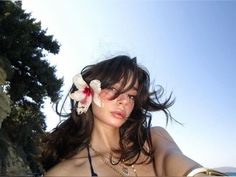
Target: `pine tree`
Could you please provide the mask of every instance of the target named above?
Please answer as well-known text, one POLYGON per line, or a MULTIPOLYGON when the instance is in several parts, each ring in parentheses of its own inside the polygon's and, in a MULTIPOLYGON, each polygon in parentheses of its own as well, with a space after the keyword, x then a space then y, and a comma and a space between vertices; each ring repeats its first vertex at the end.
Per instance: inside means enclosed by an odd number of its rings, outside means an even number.
MULTIPOLYGON (((38 173, 41 167, 37 159, 39 153, 40 141, 40 137, 44 134, 46 129, 45 116, 41 110, 44 105, 44 100, 49 97, 52 102, 56 102, 60 96, 60 90, 63 83, 63 78, 58 79, 56 76, 56 70, 55 66, 50 66, 47 57, 49 53, 56 54, 59 52, 60 46, 53 36, 47 34, 47 30, 42 29, 41 23, 32 18, 30 13, 26 13, 21 7, 21 2, 0 1, 0 66, 6 73, 6 80, 2 88, 6 94, 10 95, 11 103, 11 114, 3 121, 0 133, 0 139, 8 139, 15 144, 18 152, 34 173, 38 173)), ((7 149, 5 153, 0 153, 7 155, 7 149)), ((1 157, 2 161, 6 157, 1 157)), ((0 143, 5 142, 0 140, 0 143)))

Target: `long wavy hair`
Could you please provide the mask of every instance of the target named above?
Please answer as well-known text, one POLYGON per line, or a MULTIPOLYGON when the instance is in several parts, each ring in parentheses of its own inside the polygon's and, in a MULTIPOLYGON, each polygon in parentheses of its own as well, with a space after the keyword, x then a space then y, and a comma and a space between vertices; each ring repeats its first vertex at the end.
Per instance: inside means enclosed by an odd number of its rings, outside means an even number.
MULTIPOLYGON (((162 111, 165 113, 167 120, 172 119, 171 115, 168 109, 174 102, 171 97, 171 94, 165 101, 161 102, 160 99, 164 91, 160 85, 159 89, 150 91, 150 79, 148 71, 145 68, 138 65, 135 58, 131 58, 129 56, 121 55, 105 60, 92 65, 86 66, 81 72, 84 80, 88 83, 92 80, 97 79, 101 81, 101 88, 111 88, 115 83, 122 82, 116 96, 132 88, 138 80, 138 92, 135 100, 135 104, 133 110, 125 123, 119 128, 120 136, 119 149, 114 149, 113 151, 119 154, 120 159, 127 165, 131 165, 137 162, 141 153, 142 153, 147 157, 141 163, 150 163, 153 159, 153 149, 150 132, 152 115, 151 114, 152 111, 162 111), (145 142, 148 145, 144 145, 145 142)), ((91 106, 86 113, 79 115, 76 112, 76 103, 72 100, 70 100, 71 104, 71 112, 65 116, 69 117, 59 124, 52 132, 47 135, 43 141, 42 163, 44 168, 46 171, 64 159, 68 159, 88 146, 90 142, 93 128, 93 114, 91 106)), ((73 84, 69 92, 75 92, 77 89, 73 84)), ((57 113, 62 116, 61 112, 57 113)))

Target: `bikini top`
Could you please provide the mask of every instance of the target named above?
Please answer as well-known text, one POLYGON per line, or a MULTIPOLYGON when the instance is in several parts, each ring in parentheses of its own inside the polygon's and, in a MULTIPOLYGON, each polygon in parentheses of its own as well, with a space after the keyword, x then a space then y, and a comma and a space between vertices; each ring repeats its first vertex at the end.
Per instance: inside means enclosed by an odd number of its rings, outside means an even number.
POLYGON ((90 167, 91 175, 92 176, 98 176, 96 172, 94 171, 92 163, 92 159, 90 153, 89 147, 87 145, 88 157, 90 167))

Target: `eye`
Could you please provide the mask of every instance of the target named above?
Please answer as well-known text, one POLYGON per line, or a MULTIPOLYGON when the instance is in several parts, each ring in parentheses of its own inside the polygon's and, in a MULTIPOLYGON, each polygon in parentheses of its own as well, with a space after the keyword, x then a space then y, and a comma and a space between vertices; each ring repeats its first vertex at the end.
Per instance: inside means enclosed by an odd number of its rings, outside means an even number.
POLYGON ((129 99, 132 99, 130 100, 135 101, 136 97, 136 95, 128 95, 129 99))
POLYGON ((115 95, 118 91, 116 88, 112 87, 111 86, 110 91, 113 92, 115 95))
POLYGON ((113 97, 117 94, 118 90, 116 88, 112 87, 107 89, 108 92, 107 92, 110 98, 111 97, 112 98, 113 97))
POLYGON ((114 91, 118 91, 115 87, 111 87, 111 90, 114 91))

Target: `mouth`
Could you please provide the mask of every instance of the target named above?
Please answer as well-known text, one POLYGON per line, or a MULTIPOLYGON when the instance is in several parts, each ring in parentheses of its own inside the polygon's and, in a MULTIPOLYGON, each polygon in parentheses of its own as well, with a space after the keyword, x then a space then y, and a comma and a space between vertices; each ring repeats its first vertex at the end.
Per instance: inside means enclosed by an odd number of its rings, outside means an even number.
POLYGON ((120 119, 125 119, 125 117, 126 117, 124 112, 120 111, 113 111, 110 113, 114 116, 113 117, 120 119))

